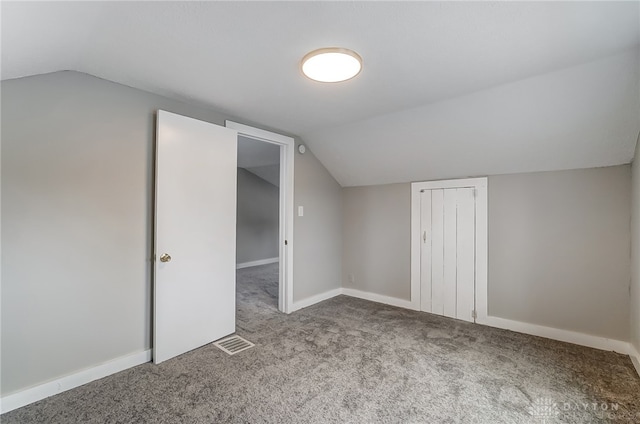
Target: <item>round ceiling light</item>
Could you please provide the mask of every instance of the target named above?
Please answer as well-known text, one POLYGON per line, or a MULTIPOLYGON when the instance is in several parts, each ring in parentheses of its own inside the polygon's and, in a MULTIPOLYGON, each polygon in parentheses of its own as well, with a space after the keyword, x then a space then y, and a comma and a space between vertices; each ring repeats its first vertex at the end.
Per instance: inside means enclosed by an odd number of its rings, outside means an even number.
POLYGON ((342 48, 322 48, 311 52, 304 56, 302 63, 302 72, 310 79, 321 82, 339 82, 351 79, 360 73, 362 66, 362 58, 355 52, 351 50, 342 48))

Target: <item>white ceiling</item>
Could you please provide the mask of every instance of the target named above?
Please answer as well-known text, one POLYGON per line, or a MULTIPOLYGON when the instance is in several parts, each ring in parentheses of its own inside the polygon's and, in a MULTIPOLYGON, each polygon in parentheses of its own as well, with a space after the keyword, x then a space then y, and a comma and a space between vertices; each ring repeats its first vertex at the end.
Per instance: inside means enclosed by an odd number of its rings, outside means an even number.
POLYGON ((269 165, 257 167, 245 168, 248 171, 277 187, 281 186, 280 185, 280 167, 278 163, 273 165, 269 165))
POLYGON ((62 3, 2 2, 2 79, 70 69, 205 106, 291 134, 298 134, 342 185, 359 185, 479 175, 625 164, 631 160, 640 127, 639 70, 640 11, 638 2, 252 2, 76 2, 62 3), (364 59, 363 73, 351 81, 333 85, 312 82, 300 75, 299 62, 303 55, 316 48, 336 45, 356 50, 364 59))
POLYGON ((250 168, 267 166, 279 164, 280 160, 280 146, 266 142, 254 140, 243 136, 238 136, 238 149, 237 166, 241 168, 250 168))
POLYGON ((238 146, 237 167, 243 168, 257 176, 274 185, 279 187, 280 157, 280 147, 276 145, 267 142, 254 140, 243 136, 238 136, 238 146))

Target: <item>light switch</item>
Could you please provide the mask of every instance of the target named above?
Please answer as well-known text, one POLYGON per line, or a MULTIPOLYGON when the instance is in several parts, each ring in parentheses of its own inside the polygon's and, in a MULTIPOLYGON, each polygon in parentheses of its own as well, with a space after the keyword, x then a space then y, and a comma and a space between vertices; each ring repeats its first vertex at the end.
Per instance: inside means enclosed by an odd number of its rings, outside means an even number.
POLYGON ((298 216, 300 217, 304 216, 304 208, 303 206, 299 206, 298 209, 298 216))

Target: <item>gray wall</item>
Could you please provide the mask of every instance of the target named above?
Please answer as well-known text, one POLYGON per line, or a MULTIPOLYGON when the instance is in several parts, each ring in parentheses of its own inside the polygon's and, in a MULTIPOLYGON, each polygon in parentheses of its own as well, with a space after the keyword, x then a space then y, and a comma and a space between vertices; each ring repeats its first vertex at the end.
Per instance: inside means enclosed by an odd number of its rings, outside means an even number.
MULTIPOLYGON (((495 176, 489 177, 489 313, 494 316, 621 340, 629 340, 629 237, 631 179, 629 165, 613 167, 567 171, 495 176)), ((344 245, 343 286, 408 300, 410 296, 410 184, 344 188, 344 245), (355 283, 348 282, 350 272, 356 278, 355 283)))
POLYGON ((632 274, 630 296, 630 342, 635 346, 636 351, 640 353, 640 150, 636 144, 635 154, 632 167, 632 222, 631 226, 632 248, 632 253, 631 260, 632 264, 631 273, 632 274))
POLYGON ((295 194, 296 216, 294 224, 294 234, 296 246, 294 257, 294 302, 341 287, 342 239, 342 188, 312 153, 308 148, 305 154, 296 153, 295 170, 295 194), (304 206, 304 216, 298 218, 297 213, 298 206, 304 206))
POLYGON ((377 186, 353 187, 343 188, 343 229, 343 261, 342 280, 345 287, 407 300, 410 300, 410 234, 411 196, 409 184, 393 184, 377 186))
MULTIPOLYGON (((61 72, 2 82, 2 153, 1 158, 2 210, 1 391, 4 395, 151 347, 151 289, 153 158, 155 111, 161 109, 223 125, 226 118, 250 124, 246 121, 75 72, 61 72)), ((294 245, 295 269, 294 291, 309 296, 340 285, 341 253, 340 222, 341 197, 338 185, 309 151, 305 156, 295 155, 295 197, 313 206, 305 217, 296 220, 294 245)))
POLYGON ((279 188, 243 168, 238 168, 237 177, 237 218, 236 263, 242 263, 265 259, 275 258, 279 257, 279 188))
POLYGON ((631 178, 629 165, 611 167, 554 172, 494 176, 489 178, 489 315, 620 340, 629 340, 630 208, 631 178))

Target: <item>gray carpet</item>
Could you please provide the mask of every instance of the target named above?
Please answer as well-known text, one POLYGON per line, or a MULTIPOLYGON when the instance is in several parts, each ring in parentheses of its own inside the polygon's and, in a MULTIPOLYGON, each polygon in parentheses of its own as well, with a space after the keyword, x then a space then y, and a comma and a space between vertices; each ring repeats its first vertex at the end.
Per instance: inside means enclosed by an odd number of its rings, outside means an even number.
POLYGON ((1 417, 2 423, 378 423, 640 423, 640 380, 626 356, 410 311, 343 296, 337 297, 287 316, 277 312, 277 268, 277 264, 238 270, 238 333, 257 345, 251 349, 230 357, 210 344, 159 365, 145 364, 8 413, 1 417))

